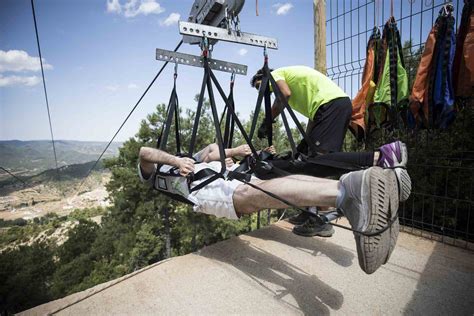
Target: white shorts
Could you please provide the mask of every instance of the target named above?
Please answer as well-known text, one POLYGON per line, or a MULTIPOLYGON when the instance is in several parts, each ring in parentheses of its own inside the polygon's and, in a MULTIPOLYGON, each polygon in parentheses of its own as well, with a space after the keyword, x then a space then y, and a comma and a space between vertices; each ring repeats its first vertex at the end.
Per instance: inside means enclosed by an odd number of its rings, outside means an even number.
MULTIPOLYGON (((224 217, 229 219, 238 220, 239 218, 236 213, 233 202, 233 194, 238 185, 243 184, 236 180, 226 180, 219 178, 195 192, 193 192, 187 197, 195 203, 193 210, 197 212, 213 215, 217 217, 224 217)), ((204 180, 193 182, 192 186, 197 185, 204 180)))
MULTIPOLYGON (((226 180, 219 178, 208 184, 199 190, 192 193, 184 197, 194 203, 193 211, 213 215, 217 217, 224 217, 229 219, 238 220, 239 218, 236 213, 233 202, 233 195, 236 187, 242 183, 237 180, 226 180)), ((209 163, 201 163, 196 165, 195 173, 204 168, 210 168, 219 173, 221 167, 220 162, 213 161, 209 163)), ((142 170, 138 164, 138 171, 141 180, 151 186, 153 185, 154 178, 154 173, 145 179, 142 174, 142 170)), ((208 179, 206 177, 205 179, 193 182, 191 188, 208 179)))

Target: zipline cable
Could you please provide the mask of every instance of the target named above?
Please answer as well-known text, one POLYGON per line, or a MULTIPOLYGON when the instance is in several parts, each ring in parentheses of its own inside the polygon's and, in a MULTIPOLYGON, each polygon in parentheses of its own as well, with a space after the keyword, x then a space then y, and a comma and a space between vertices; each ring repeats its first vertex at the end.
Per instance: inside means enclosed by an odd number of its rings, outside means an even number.
MULTIPOLYGON (((169 62, 170 61, 166 61, 153 79, 148 86, 139 99, 120 126, 114 135, 93 165, 89 170, 87 174, 82 181, 78 189, 79 192, 81 190, 80 189, 100 160, 122 128, 128 120, 129 118, 138 106, 151 87, 162 72, 169 62)), ((181 40, 178 44, 174 50, 175 53, 178 49, 179 49, 183 42, 183 40, 181 40)))
POLYGON ((48 116, 49 122, 50 132, 51 136, 54 155, 56 169, 58 181, 60 176, 58 166, 57 155, 56 151, 54 138, 51 118, 48 98, 45 79, 44 72, 41 50, 40 46, 39 35, 38 31, 35 11, 34 4, 34 0, 31 0, 31 4, 34 23, 36 38, 37 45, 39 56, 41 69, 43 86, 44 90, 45 97, 48 116))
POLYGON ((15 175, 6 169, 0 166, 0 169, 4 171, 14 178, 20 182, 22 182, 25 187, 27 185, 25 181, 15 175))

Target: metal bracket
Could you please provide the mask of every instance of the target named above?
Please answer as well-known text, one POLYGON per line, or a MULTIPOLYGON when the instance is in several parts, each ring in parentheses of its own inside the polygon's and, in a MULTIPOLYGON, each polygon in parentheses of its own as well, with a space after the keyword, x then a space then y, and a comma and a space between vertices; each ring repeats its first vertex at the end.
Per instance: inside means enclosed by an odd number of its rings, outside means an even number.
MULTIPOLYGON (((156 49, 156 59, 159 60, 171 62, 178 64, 189 65, 187 66, 203 67, 203 57, 199 56, 160 49, 156 49)), ((247 65, 243 65, 235 63, 213 59, 208 59, 208 62, 211 69, 218 71, 220 71, 242 75, 247 75, 247 65)), ((224 29, 225 33, 227 31, 224 29)))
POLYGON ((197 37, 201 37, 205 35, 210 39, 219 40, 249 45, 262 47, 266 47, 272 49, 278 49, 278 42, 276 39, 259 35, 232 30, 229 32, 226 28, 222 28, 199 24, 189 22, 185 22, 181 21, 179 25, 180 34, 185 35, 197 37))

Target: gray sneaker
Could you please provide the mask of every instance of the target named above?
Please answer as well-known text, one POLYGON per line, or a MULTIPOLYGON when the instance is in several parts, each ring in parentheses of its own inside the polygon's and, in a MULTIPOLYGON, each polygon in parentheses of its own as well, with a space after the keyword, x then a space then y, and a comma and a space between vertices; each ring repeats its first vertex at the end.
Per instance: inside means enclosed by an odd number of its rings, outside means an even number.
MULTIPOLYGON (((340 179, 340 190, 341 192, 336 201, 337 206, 348 219, 353 229, 367 233, 372 233, 382 229, 387 225, 398 209, 399 195, 397 184, 397 178, 394 171, 390 169, 383 170, 381 167, 373 167, 366 170, 356 171, 343 175, 340 179)), ((390 255, 394 248, 398 234, 398 226, 393 223, 390 228, 378 235, 369 237, 356 233, 354 233, 357 248, 359 263, 362 270, 368 274, 375 272, 382 264, 386 263, 390 255)))

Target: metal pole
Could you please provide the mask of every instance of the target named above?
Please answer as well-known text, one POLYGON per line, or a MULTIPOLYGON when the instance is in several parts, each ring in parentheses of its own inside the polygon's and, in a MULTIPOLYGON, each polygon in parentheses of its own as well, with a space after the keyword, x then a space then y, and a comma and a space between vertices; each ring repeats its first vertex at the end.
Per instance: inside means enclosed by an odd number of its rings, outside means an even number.
POLYGON ((326 66, 326 0, 313 0, 314 20, 314 50, 315 69, 324 74, 326 74, 327 69, 326 66))

